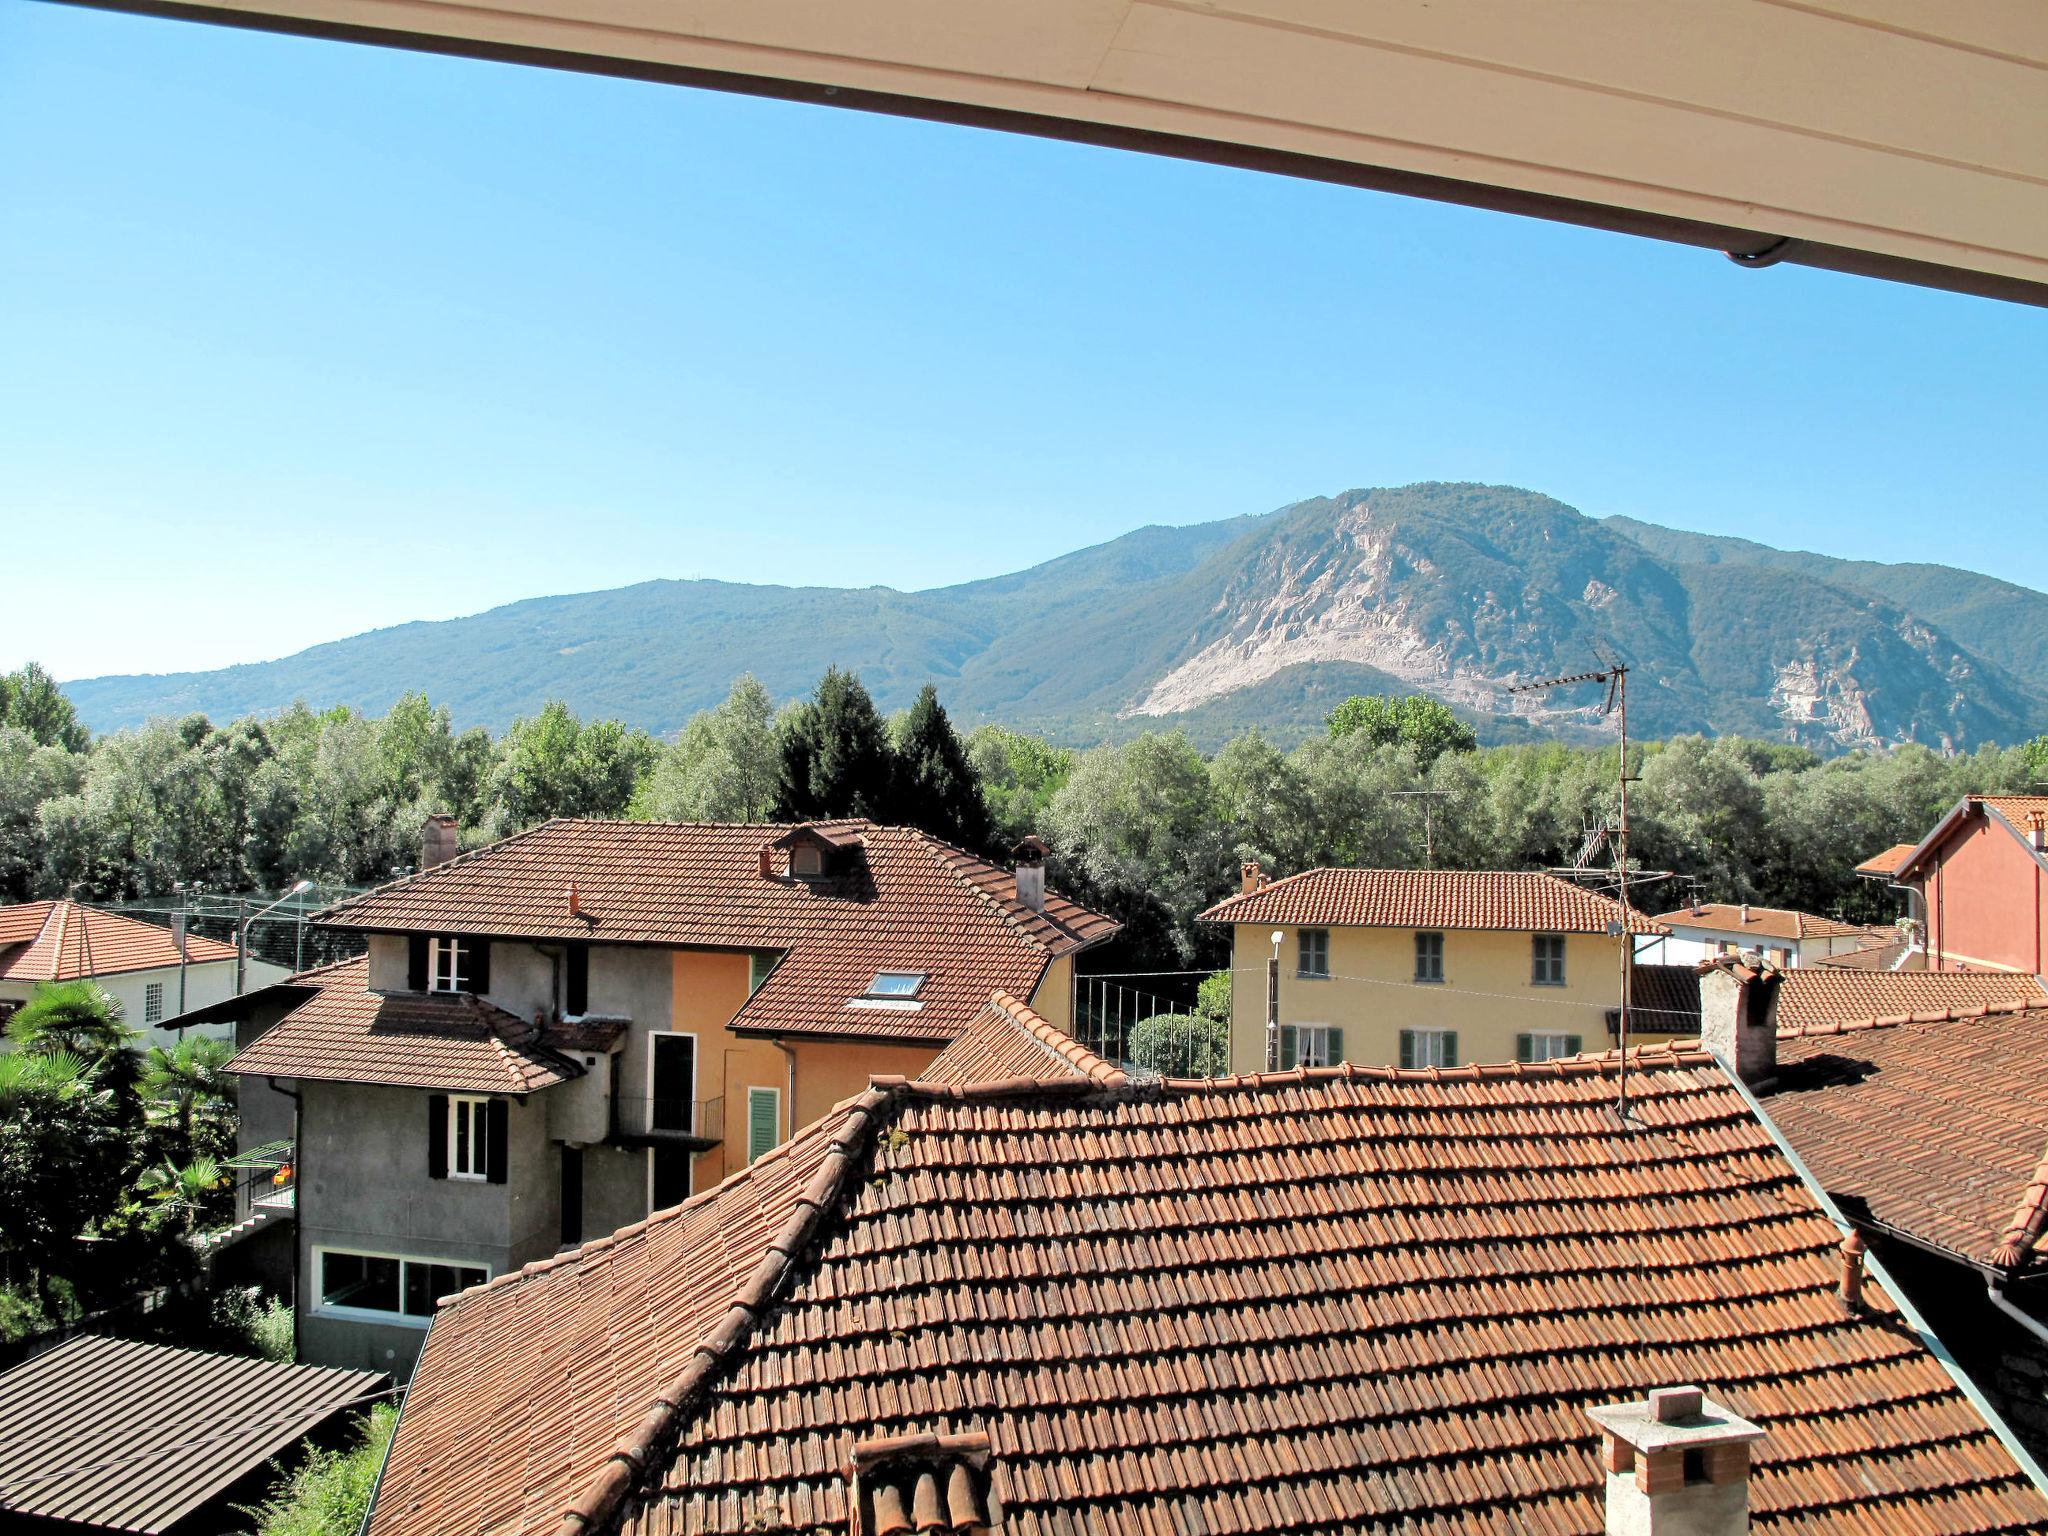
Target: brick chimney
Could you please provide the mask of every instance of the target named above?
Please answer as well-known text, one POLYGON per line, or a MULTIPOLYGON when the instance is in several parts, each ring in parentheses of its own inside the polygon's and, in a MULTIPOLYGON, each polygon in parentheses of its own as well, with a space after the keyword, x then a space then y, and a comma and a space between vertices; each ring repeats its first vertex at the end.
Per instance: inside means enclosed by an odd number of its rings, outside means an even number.
POLYGON ((1720 1058, 1739 1079, 1750 1086, 1764 1086, 1776 1078, 1777 1048, 1775 996, 1781 973, 1759 969, 1746 956, 1719 956, 1699 966, 1702 1044, 1720 1058))
POLYGON ((1045 860, 1049 851, 1046 844, 1034 835, 1028 835, 1013 848, 1016 896, 1019 903, 1034 911, 1043 912, 1045 901, 1045 860))
POLYGON ((426 819, 422 827, 419 869, 426 870, 447 862, 459 852, 458 823, 454 815, 446 813, 432 813, 426 819))
POLYGON ((1602 1431, 1601 1463, 1606 1476, 1606 1531, 1609 1536, 1743 1536, 1749 1529, 1748 1485, 1751 1447, 1766 1431, 1711 1400, 1697 1387, 1676 1386, 1652 1390, 1646 1400, 1587 1410, 1602 1431))
POLYGON ((2027 814, 2028 835, 2030 846, 2036 851, 2048 851, 2048 814, 2035 809, 2027 814))
POLYGON ((1264 881, 1263 871, 1258 861, 1252 860, 1241 863, 1241 894, 1251 894, 1262 888, 1264 881))

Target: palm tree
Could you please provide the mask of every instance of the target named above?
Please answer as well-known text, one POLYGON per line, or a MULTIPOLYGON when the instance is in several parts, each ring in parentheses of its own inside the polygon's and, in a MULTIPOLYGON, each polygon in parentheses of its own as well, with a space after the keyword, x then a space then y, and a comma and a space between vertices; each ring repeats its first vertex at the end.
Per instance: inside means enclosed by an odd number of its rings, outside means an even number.
POLYGON ((123 1124, 132 1128, 139 1118, 135 1087, 138 1061, 130 1048, 138 1036, 124 1024, 122 1005, 95 982, 84 980, 41 984, 6 1024, 8 1038, 22 1051, 39 1053, 62 1052, 76 1057, 113 1098, 123 1124))
POLYGON ((151 1166, 137 1179, 137 1189, 154 1196, 166 1209, 179 1215, 182 1232, 188 1239, 195 1233, 200 1212, 229 1180, 217 1158, 201 1156, 183 1164, 166 1161, 151 1166))
POLYGON ((235 1053, 231 1041, 203 1036, 182 1038, 174 1047, 151 1046, 143 1059, 140 1087, 148 1109, 157 1119, 169 1121, 175 1128, 175 1152, 187 1158, 194 1152, 195 1119, 220 1117, 233 1099, 225 1067, 235 1053))

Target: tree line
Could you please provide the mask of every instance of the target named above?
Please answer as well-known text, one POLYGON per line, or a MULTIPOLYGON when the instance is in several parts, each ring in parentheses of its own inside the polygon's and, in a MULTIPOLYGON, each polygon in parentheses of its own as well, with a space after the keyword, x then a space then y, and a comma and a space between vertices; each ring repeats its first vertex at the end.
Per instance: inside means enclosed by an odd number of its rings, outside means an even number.
MULTIPOLYGON (((47 675, 34 667, 0 680, 0 900, 75 891, 82 899, 119 900, 197 883, 224 891, 280 889, 296 878, 365 885, 412 867, 425 815, 452 810, 470 847, 557 815, 752 822, 854 815, 910 824, 999 859, 1026 832, 1051 844, 1056 882, 1126 921, 1115 964, 1212 966, 1223 941, 1193 919, 1236 885, 1242 860, 1279 875, 1320 864, 1526 869, 1567 865, 1616 804, 1617 749, 1549 744, 1479 748, 1451 710, 1428 698, 1346 700, 1321 733, 1287 752, 1250 730, 1208 756, 1180 732, 1155 732, 1081 751, 992 724, 961 735, 930 686, 900 715, 885 718, 855 674, 831 668, 808 696, 779 706, 751 676, 667 743, 615 721, 584 721, 557 701, 495 736, 481 728, 455 731, 448 709, 409 693, 382 716, 303 706, 217 725, 200 714, 91 738, 47 675)), ((1889 918, 1893 899, 1850 871, 1873 851, 1919 837, 1961 794, 2034 789, 2048 774, 2048 739, 1953 757, 1915 746, 1829 758, 1781 742, 1683 737, 1630 748, 1632 853, 1640 868, 1672 874, 1643 899, 1674 907, 1692 892, 1856 918, 1889 918)))

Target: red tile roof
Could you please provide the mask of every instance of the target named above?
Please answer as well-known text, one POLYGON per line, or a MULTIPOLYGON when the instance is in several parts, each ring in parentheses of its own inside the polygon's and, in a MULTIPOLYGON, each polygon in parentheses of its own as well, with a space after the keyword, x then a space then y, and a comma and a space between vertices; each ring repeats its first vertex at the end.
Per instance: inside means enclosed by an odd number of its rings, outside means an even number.
POLYGON ((1122 1068, 1099 1056, 1041 1018, 1023 1002, 999 991, 967 1030, 926 1068, 918 1080, 928 1084, 979 1084, 1017 1079, 1040 1080, 1072 1077, 1091 1080, 1106 1086, 1122 1086, 1130 1080, 1122 1068))
POLYGON ((1911 951, 1908 942, 1902 938, 1893 938, 1888 941, 1813 959, 1810 964, 1821 968, 1871 971, 1918 970, 1924 963, 1924 954, 1911 951))
POLYGON ((377 931, 469 932, 485 935, 788 951, 732 1022, 735 1028, 766 1033, 950 1041, 981 1009, 994 989, 1029 997, 1050 961, 1111 936, 1116 922, 1048 891, 1042 913, 1017 901, 1014 875, 914 829, 852 821, 819 824, 849 849, 844 873, 818 881, 761 873, 761 850, 801 829, 787 826, 556 821, 341 904, 321 919, 340 926, 377 931), (882 970, 925 973, 915 1007, 852 1005, 882 970), (573 881, 580 911, 571 915, 566 892, 573 881))
MULTIPOLYGON (((1533 872, 1318 868, 1287 877, 1219 903, 1201 914, 1202 921, 1224 923, 1601 933, 1622 914, 1618 902, 1546 873, 1533 872)), ((1642 913, 1630 912, 1630 932, 1657 933, 1665 931, 1642 913)))
MULTIPOLYGON (((177 942, 169 929, 65 899, 0 907, 0 980, 33 982, 71 980, 176 966, 181 962, 177 942)), ((187 935, 185 960, 193 964, 233 961, 237 953, 233 946, 195 935, 187 935)))
POLYGON ((227 1070, 245 1075, 376 1084, 459 1092, 523 1095, 581 1076, 581 1068, 561 1052, 602 1047, 581 1035, 537 1031, 531 1023, 468 995, 385 994, 368 990, 368 959, 358 958, 290 979, 293 986, 319 982, 313 995, 231 1060, 227 1070))
POLYGON ((1698 1037, 1701 1019, 1699 974, 1693 965, 1636 964, 1632 966, 1631 1025, 1633 1030, 1698 1037))
POLYGON ((1862 935, 1869 931, 1867 925, 1853 924, 1796 910, 1730 903, 1700 903, 1657 915, 1655 920, 1673 929, 1708 929, 1794 942, 1808 939, 1862 935))
POLYGON ((1892 878, 1918 845, 1914 843, 1900 843, 1892 846, 1857 865, 1853 871, 1859 875, 1892 878))
POLYGON ((427 1340, 369 1522, 369 1534, 845 1532, 850 1518, 849 1462, 863 1444, 900 1435, 987 1436, 990 1510, 1003 1533, 1067 1533, 1514 1530, 1588 1536, 1603 1530, 1603 1480, 1587 1408, 1688 1381, 1767 1429, 1749 1493, 1759 1533, 2048 1531, 2048 1503, 1874 1279, 1854 1312, 1837 1295, 1841 1232, 1711 1056, 1695 1049, 1637 1053, 1633 1131, 1614 1119, 1615 1059, 1422 1071, 1347 1066, 1196 1083, 878 1084, 720 1186, 612 1237, 464 1293, 441 1311, 427 1340))
POLYGON ((2048 1038, 2048 997, 2030 1002, 1995 1004, 1985 1011, 1839 1022, 1780 1032, 1778 1081, 1764 1107, 1824 1186, 1853 1211, 1979 1264, 2034 1264, 2044 1152, 2048 1150, 2048 1078, 2038 1069, 2048 1038))
POLYGON ((1935 971, 1879 971, 1805 965, 1784 971, 1777 985, 1776 1018, 1781 1032, 1823 1028, 1881 1018, 1975 1010, 1989 1004, 2048 1000, 2036 978, 2019 973, 1935 971))
POLYGON ((1923 859, 1944 844, 1952 830, 1990 811, 2006 823, 2013 834, 2023 840, 2029 836, 2029 817, 2034 814, 2048 815, 2048 796, 2008 795, 1969 795, 1958 801, 1906 856, 1902 856, 1892 874, 1901 879, 1923 859))

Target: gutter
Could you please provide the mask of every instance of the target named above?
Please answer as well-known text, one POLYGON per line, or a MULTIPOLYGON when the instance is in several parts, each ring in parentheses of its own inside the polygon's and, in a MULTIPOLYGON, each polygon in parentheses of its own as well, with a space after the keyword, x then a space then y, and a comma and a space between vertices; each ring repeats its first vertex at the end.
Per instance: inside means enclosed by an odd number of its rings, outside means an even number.
MULTIPOLYGON (((2003 1418, 1961 1368, 1903 1289, 1896 1283, 1873 1251, 1864 1255, 1864 1269, 1878 1280, 1927 1350, 1941 1364, 1960 1393, 1975 1407, 1991 1430, 2039 1492, 2048 1495, 2048 1474, 2015 1436, 2003 1418)), ((1761 1105, 1754 1093, 1717 1051, 1712 1053, 1718 1065, 1782 1154, 1800 1176, 1821 1209, 1845 1235, 1855 1229, 1761 1105)), ((1993 1287, 1993 1302, 2000 1301, 1993 1287)))
POLYGON ((2048 1344, 2048 1325, 2018 1307, 2007 1299, 2000 1278, 1987 1278, 1986 1287, 1988 1298, 1998 1310, 2018 1323, 2031 1335, 2044 1344, 2048 1344))

